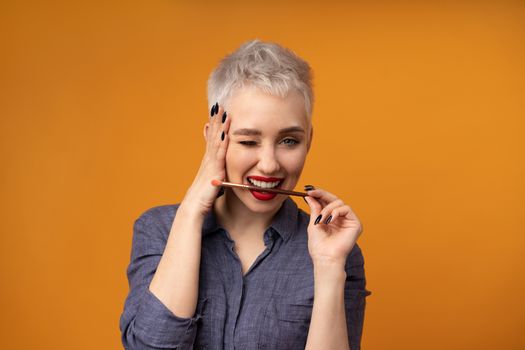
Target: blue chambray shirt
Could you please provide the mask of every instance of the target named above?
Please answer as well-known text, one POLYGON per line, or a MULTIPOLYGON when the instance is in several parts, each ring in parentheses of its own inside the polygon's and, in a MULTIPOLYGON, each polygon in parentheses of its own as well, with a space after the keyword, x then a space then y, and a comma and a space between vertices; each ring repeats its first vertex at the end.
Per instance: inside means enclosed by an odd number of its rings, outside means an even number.
MULTIPOLYGON (((179 204, 159 206, 147 210, 135 221, 130 262, 127 273, 130 289, 120 319, 120 329, 125 349, 273 349, 304 349, 308 334, 314 299, 313 265, 308 250, 307 228, 310 216, 302 210, 288 196, 264 234, 265 249, 243 277, 240 260, 234 250, 234 243, 229 234, 218 222, 213 210, 208 213, 203 224, 199 290, 197 307, 194 317, 182 318, 175 315, 148 289, 163 253, 179 204)), ((366 289, 364 261, 360 247, 356 243, 346 261, 345 304, 349 343, 352 350, 359 350, 363 328, 366 297, 372 293, 366 289)))

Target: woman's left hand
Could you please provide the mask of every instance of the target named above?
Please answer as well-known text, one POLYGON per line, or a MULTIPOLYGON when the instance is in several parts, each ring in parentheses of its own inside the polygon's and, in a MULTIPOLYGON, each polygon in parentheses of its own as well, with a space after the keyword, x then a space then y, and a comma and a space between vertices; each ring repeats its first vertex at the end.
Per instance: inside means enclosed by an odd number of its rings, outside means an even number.
POLYGON ((308 247, 313 263, 345 265, 347 257, 362 231, 362 226, 359 220, 351 208, 333 194, 321 189, 315 189, 307 192, 309 196, 305 197, 311 211, 310 222, 308 228, 308 247))

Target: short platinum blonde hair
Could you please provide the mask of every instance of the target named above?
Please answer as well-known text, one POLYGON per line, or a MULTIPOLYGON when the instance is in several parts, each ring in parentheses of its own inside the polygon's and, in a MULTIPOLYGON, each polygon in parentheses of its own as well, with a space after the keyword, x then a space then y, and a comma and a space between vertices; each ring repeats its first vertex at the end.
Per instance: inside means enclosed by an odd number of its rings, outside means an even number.
POLYGON ((275 96, 285 97, 291 91, 295 91, 303 96, 306 114, 309 121, 311 121, 314 100, 312 84, 312 72, 308 63, 290 50, 276 43, 262 41, 256 39, 244 43, 235 51, 224 57, 210 74, 207 85, 208 103, 210 109, 217 102, 222 105, 226 104, 235 91, 246 86, 258 88, 262 91, 275 96))

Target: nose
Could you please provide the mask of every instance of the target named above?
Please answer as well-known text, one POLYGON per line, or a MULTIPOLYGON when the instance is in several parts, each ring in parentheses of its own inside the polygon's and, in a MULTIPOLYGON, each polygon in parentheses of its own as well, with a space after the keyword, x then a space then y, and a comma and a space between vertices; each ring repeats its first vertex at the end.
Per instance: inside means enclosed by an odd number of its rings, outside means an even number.
POLYGON ((270 175, 274 175, 278 173, 280 169, 280 164, 276 155, 276 151, 274 147, 268 146, 266 147, 261 147, 259 155, 259 161, 257 167, 259 171, 263 174, 270 175))

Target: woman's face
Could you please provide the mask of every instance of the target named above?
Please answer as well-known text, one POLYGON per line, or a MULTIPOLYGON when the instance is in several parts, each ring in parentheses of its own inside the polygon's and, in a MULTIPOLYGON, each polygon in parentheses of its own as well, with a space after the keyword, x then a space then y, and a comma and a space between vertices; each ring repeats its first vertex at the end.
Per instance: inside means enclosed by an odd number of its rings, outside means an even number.
MULTIPOLYGON (((303 97, 296 92, 292 92, 285 98, 271 95, 263 92, 256 88, 245 87, 235 92, 226 105, 228 116, 232 118, 228 135, 230 139, 226 155, 226 171, 228 182, 272 186, 279 180, 278 188, 293 190, 297 183, 303 168, 311 139, 310 134, 310 125, 306 115, 303 97)), ((247 207, 254 212, 265 212, 279 207, 287 196, 230 188, 238 199, 247 207)))

